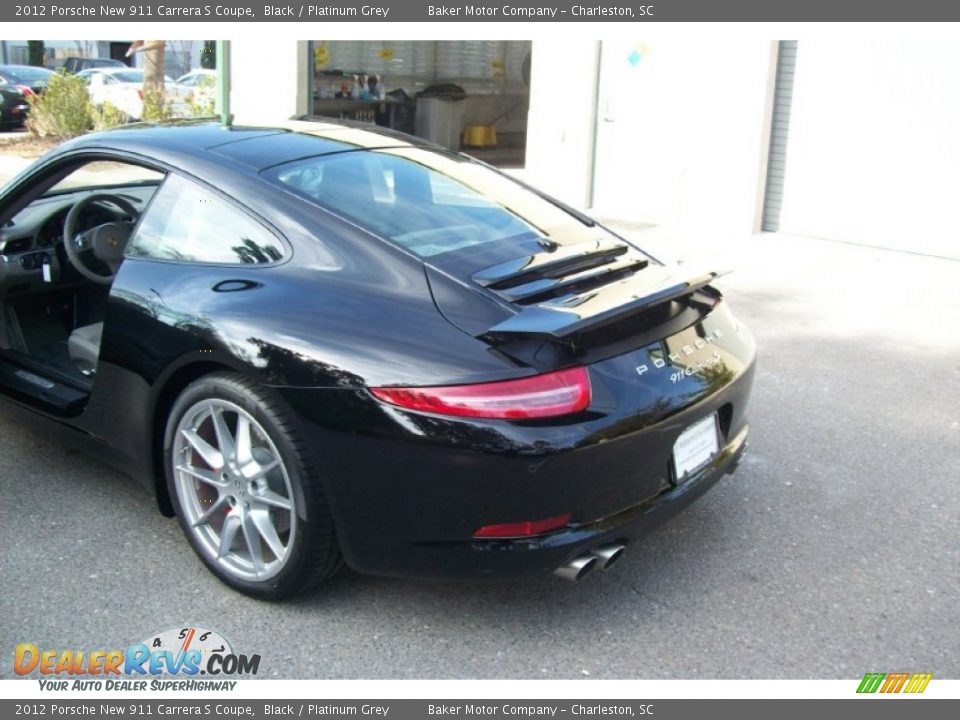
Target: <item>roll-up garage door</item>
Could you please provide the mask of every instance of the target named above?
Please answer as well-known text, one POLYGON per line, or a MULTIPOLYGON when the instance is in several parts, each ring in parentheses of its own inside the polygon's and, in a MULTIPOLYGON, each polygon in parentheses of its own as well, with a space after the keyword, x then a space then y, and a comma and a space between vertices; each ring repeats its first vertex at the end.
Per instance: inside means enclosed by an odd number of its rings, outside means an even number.
POLYGON ((805 39, 793 48, 793 74, 788 72, 789 46, 782 46, 777 89, 773 131, 763 227, 789 233, 960 259, 960 212, 958 208, 960 181, 960 41, 903 37, 851 38, 805 39))
POLYGON ((797 41, 781 41, 779 45, 774 97, 774 102, 768 161, 766 190, 762 223, 762 229, 766 231, 776 231, 780 229, 780 213, 782 205, 783 189, 786 166, 787 145, 794 78, 797 54, 797 41))

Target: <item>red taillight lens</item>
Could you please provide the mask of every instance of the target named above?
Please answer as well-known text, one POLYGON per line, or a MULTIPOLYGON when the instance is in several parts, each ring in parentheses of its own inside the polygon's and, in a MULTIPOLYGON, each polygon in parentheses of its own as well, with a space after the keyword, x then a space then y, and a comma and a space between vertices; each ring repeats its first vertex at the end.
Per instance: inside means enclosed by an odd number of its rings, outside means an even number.
POLYGON ((572 516, 571 512, 563 515, 541 520, 483 526, 474 532, 474 537, 482 538, 531 537, 564 527, 568 524, 572 516))
POLYGON ((588 371, 583 366, 515 380, 469 385, 436 387, 370 388, 373 395, 382 401, 408 409, 453 416, 502 419, 525 419, 551 417, 579 412, 587 408, 592 397, 588 371))
POLYGON ((34 91, 28 86, 22 85, 16 85, 15 88, 25 97, 29 97, 35 95, 34 91))
POLYGON ((140 100, 144 100, 145 96, 144 90, 141 88, 142 89, 137 89, 137 90, 140 100))

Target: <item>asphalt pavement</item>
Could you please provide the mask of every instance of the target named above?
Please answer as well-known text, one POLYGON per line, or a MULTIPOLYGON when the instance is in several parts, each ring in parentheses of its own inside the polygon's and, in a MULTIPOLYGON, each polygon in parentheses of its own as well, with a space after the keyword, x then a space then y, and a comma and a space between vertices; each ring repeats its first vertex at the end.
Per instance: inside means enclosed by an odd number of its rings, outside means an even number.
MULTIPOLYGON (((723 246, 722 262, 738 269, 720 283, 732 307, 755 334, 761 353, 750 412, 752 427, 749 453, 736 476, 726 478, 697 504, 632 547, 614 569, 575 585, 549 576, 494 584, 403 581, 344 573, 316 594, 294 602, 267 604, 246 598, 222 586, 191 553, 176 523, 155 513, 152 499, 131 481, 93 460, 57 446, 43 436, 0 418, 0 675, 10 677, 13 644, 30 641, 49 648, 122 648, 152 632, 189 623, 218 629, 241 652, 262 654, 262 677, 305 678, 860 678, 865 672, 922 671, 960 679, 960 331, 960 262, 815 240, 765 235, 723 246)), ((692 249, 658 238, 668 255, 711 253, 707 245, 692 249)))

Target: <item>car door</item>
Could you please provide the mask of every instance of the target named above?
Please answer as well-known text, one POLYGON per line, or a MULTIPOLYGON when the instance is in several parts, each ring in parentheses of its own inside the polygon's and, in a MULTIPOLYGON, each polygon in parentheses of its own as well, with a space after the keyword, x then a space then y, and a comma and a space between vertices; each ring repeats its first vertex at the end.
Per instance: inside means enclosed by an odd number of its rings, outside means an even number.
POLYGON ((244 325, 243 318, 252 315, 264 296, 267 280, 262 270, 285 261, 291 249, 274 231, 223 196, 185 176, 171 172, 153 197, 128 244, 126 257, 112 285, 105 318, 99 365, 84 424, 89 431, 130 456, 149 456, 150 449, 143 418, 150 415, 155 397, 169 377, 192 363, 213 362, 238 367, 256 357, 260 349, 244 325))

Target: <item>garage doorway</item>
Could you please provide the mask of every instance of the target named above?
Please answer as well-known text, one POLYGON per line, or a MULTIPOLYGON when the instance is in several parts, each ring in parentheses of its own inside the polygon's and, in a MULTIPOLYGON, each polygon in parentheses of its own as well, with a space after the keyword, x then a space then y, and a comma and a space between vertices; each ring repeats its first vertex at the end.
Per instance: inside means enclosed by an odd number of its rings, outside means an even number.
POLYGON ((454 150, 460 150, 503 168, 523 168, 525 155, 532 55, 531 41, 350 41, 312 40, 308 45, 313 115, 365 122, 420 136, 454 150))

